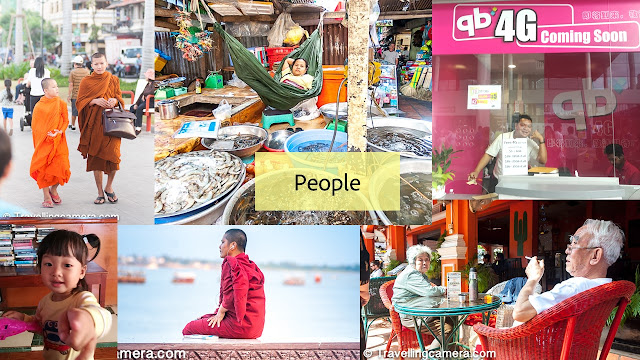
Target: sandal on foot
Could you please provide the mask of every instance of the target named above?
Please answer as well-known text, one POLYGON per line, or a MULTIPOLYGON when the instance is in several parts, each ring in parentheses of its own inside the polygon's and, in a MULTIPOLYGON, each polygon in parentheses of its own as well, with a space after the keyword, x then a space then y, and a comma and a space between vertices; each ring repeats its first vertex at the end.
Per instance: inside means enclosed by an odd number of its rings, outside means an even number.
POLYGON ((62 202, 62 200, 60 196, 58 195, 53 195, 50 191, 50 195, 54 204, 61 204, 62 202))
POLYGON ((54 206, 52 201, 43 201, 42 203, 42 207, 45 208, 53 208, 54 206))
POLYGON ((105 192, 105 193, 107 196, 108 201, 111 203, 117 203, 118 199, 116 196, 115 192, 110 193, 106 191, 105 192))
POLYGON ((94 200, 94 204, 104 204, 105 202, 105 197, 101 196, 99 197, 98 197, 94 200))

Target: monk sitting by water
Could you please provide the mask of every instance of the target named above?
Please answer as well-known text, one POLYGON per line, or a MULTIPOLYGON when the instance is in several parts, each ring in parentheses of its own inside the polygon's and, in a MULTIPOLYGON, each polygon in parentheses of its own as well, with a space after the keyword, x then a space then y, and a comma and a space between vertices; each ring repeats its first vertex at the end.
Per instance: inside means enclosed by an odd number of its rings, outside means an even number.
POLYGON ((78 121, 80 132, 80 139, 78 150, 87 161, 87 172, 93 171, 98 193, 98 197, 94 201, 95 205, 105 203, 105 194, 110 203, 116 203, 118 199, 112 186, 115 175, 120 163, 120 150, 121 138, 104 135, 103 116, 103 110, 112 108, 124 104, 118 78, 106 71, 107 63, 106 56, 100 52, 91 56, 92 74, 83 78, 80 84, 76 106, 78 113, 78 121), (103 189, 103 173, 107 175, 107 182, 103 189))
POLYGON ((31 177, 36 180, 39 188, 43 190, 44 198, 42 206, 46 208, 52 208, 54 203, 59 205, 62 201, 57 191, 58 185, 63 185, 69 181, 70 175, 69 151, 67 145, 65 131, 69 123, 67 105, 58 95, 59 90, 56 81, 50 78, 42 79, 42 87, 44 91, 44 97, 35 105, 32 120, 32 133, 35 150, 31 161, 30 172, 31 177))
POLYGON ((208 314, 188 323, 183 330, 183 335, 203 334, 208 335, 214 335, 225 338, 244 339, 255 339, 262 335, 265 319, 265 308, 264 277, 261 271, 255 263, 251 261, 245 253, 247 239, 244 231, 237 229, 230 229, 223 236, 220 247, 220 257, 224 259, 221 268, 221 280, 219 300, 219 308, 212 314, 208 314))
POLYGON ((306 60, 302 58, 293 59, 288 57, 283 65, 281 72, 282 76, 280 82, 302 89, 307 90, 311 89, 313 80, 314 79, 312 75, 307 74, 308 65, 306 60))

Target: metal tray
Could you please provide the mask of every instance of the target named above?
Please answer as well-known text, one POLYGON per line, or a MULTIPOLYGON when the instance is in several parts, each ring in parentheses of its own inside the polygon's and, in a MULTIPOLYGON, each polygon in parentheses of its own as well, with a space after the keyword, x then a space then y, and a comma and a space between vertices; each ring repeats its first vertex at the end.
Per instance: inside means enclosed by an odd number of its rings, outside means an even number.
MULTIPOLYGON (((200 211, 209 207, 215 204, 219 200, 223 198, 231 192, 237 190, 237 183, 220 194, 216 196, 211 199, 200 204, 187 209, 182 210, 173 213, 157 214, 153 215, 155 219, 162 219, 178 217, 182 215, 188 214, 193 215, 200 211)), ((237 158, 242 164, 242 169, 237 179, 240 184, 243 181, 246 175, 246 166, 241 159, 231 153, 230 156, 237 158)), ((207 157, 212 152, 209 150, 204 150, 200 151, 196 151, 195 153, 202 153, 203 157, 207 157)), ((182 154, 178 154, 173 157, 174 158, 178 157, 182 154)))

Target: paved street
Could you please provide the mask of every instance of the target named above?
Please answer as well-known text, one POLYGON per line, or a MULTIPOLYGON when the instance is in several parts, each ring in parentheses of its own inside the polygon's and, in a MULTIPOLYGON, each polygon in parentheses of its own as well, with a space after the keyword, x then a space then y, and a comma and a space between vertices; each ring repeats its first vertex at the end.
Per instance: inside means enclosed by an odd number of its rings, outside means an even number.
MULTIPOLYGON (((13 168, 7 180, 0 184, 0 199, 20 206, 30 211, 37 216, 48 216, 48 214, 76 216, 89 215, 103 216, 108 215, 118 215, 120 224, 153 224, 153 204, 154 184, 153 161, 153 134, 144 131, 134 140, 123 139, 121 147, 121 158, 120 169, 116 175, 113 186, 119 200, 115 205, 107 201, 101 205, 92 204, 97 196, 93 173, 86 173, 86 162, 77 150, 80 135, 77 126, 75 131, 67 129, 66 135, 70 154, 71 176, 68 184, 58 188, 63 203, 50 208, 41 208, 43 196, 35 181, 29 175, 29 168, 34 149, 30 126, 21 132, 19 128, 19 120, 25 114, 24 106, 14 105, 14 132, 12 137, 13 155, 13 168)), ((61 92, 61 97, 66 98, 66 93, 61 92)), ((126 97, 125 104, 129 104, 130 100, 126 97)), ((106 184, 106 175, 103 182, 106 184)))

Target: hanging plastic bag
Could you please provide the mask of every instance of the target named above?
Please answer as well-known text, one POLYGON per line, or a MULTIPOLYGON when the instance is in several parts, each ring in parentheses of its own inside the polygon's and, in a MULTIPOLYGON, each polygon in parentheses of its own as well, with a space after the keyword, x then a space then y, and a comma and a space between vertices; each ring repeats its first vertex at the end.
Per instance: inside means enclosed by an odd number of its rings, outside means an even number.
POLYGON ((232 107, 226 100, 222 100, 216 109, 215 108, 212 112, 216 120, 221 121, 231 118, 232 108, 232 107))
POLYGON ((287 34, 290 29, 299 26, 292 19, 290 13, 283 13, 279 15, 267 37, 269 45, 269 47, 281 47, 285 38, 287 37, 287 34))
POLYGON ((283 43, 290 46, 294 46, 299 44, 302 40, 303 36, 306 35, 308 39, 309 35, 308 32, 305 30, 300 26, 296 24, 295 25, 295 26, 289 29, 284 40, 283 39, 283 43))

